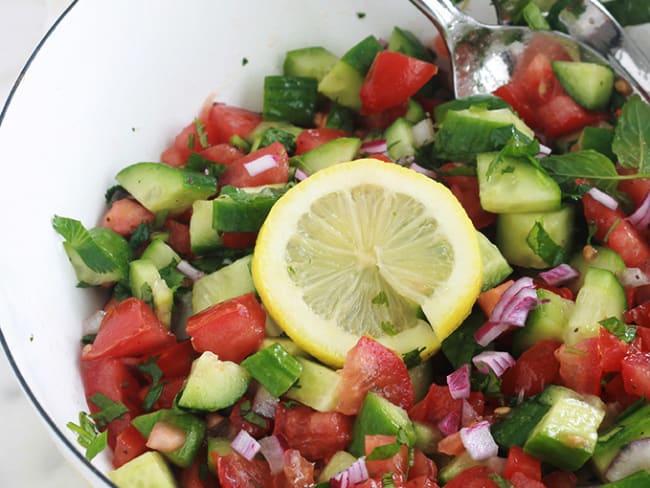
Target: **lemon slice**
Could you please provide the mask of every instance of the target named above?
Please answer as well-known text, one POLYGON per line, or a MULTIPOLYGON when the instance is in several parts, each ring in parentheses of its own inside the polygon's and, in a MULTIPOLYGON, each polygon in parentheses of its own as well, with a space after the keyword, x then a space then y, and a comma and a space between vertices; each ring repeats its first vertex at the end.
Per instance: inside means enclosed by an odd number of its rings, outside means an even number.
POLYGON ((275 203, 259 233, 252 262, 253 282, 266 308, 276 322, 296 344, 323 362, 335 367, 341 366, 348 350, 356 344, 360 336, 368 334, 401 355, 421 348, 422 359, 429 357, 470 312, 479 292, 481 281, 481 262, 475 229, 458 201, 446 187, 409 169, 371 159, 361 159, 322 170, 292 188, 275 203), (420 307, 428 320, 421 319, 420 307))

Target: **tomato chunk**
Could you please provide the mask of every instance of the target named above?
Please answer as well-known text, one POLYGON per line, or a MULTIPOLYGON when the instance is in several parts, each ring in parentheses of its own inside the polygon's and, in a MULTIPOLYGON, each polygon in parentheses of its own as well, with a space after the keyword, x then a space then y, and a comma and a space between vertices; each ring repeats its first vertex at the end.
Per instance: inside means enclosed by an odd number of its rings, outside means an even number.
POLYGON ((332 140, 343 137, 349 137, 348 133, 342 130, 329 128, 322 128, 318 129, 307 129, 300 132, 296 139, 296 149, 295 154, 298 155, 316 148, 332 140))
POLYGON ((239 187, 252 187, 277 183, 286 183, 288 180, 288 155, 283 145, 279 141, 268 146, 253 152, 241 158, 230 164, 222 174, 219 180, 220 187, 228 185, 239 187), (275 165, 266 169, 259 171, 249 164, 268 154, 275 159, 275 165))
POLYGON ((599 348, 601 352, 601 367, 603 373, 618 372, 621 368, 621 362, 627 353, 629 348, 628 344, 624 341, 619 339, 603 327, 601 327, 599 335, 599 348))
POLYGON ((251 486, 260 487, 270 487, 270 481, 271 477, 268 463, 259 457, 249 461, 234 451, 226 455, 221 456, 216 453, 212 453, 212 459, 217 469, 218 480, 220 488, 238 488, 251 486))
POLYGON ((220 143, 198 152, 203 157, 215 163, 224 165, 228 165, 245 156, 243 152, 231 144, 225 143, 220 143))
POLYGON ((463 471, 444 486, 447 488, 498 488, 499 485, 488 476, 494 472, 485 466, 474 466, 476 467, 469 468, 463 471))
POLYGON ((123 236, 127 237, 134 233, 137 227, 142 223, 151 223, 154 219, 154 214, 134 200, 128 198, 124 198, 113 202, 110 208, 103 217, 100 226, 110 229, 123 236))
POLYGON ((411 419, 429 424, 435 426, 445 417, 451 413, 456 413, 460 419, 462 410, 462 400, 452 398, 448 386, 441 386, 434 383, 430 387, 424 399, 417 403, 408 411, 411 419))
POLYGON ((586 338, 571 346, 564 344, 557 349, 554 356, 559 360, 560 365, 559 370, 559 376, 563 384, 568 387, 579 393, 600 395, 602 371, 601 354, 599 344, 599 337, 586 338))
POLYGON ((524 352, 517 360, 514 366, 505 372, 503 376, 503 380, 501 389, 504 394, 510 396, 517 396, 522 390, 525 397, 531 396, 539 393, 549 384, 553 381, 557 374, 559 369, 559 361, 555 358, 554 353, 561 343, 550 340, 543 340, 536 343, 524 352))
MULTIPOLYGON (((366 465, 370 477, 380 477, 386 473, 392 473, 402 482, 406 480, 406 475, 408 467, 408 448, 403 444, 398 451, 393 455, 385 459, 367 460, 366 465)), ((374 450, 379 447, 394 443, 396 440, 396 436, 380 435, 367 435, 365 438, 365 444, 364 448, 366 457, 371 455, 374 450)))
POLYGON ((117 435, 112 461, 114 469, 119 467, 147 451, 146 444, 147 440, 134 426, 130 425, 117 435))
POLYGON ((521 473, 533 480, 540 481, 542 476, 541 465, 541 461, 525 453, 520 446, 514 445, 509 450, 504 469, 503 474, 505 478, 511 479, 515 473, 521 473))
POLYGON ((382 51, 377 54, 367 74, 360 91, 360 95, 362 102, 362 113, 377 113, 400 104, 404 102, 426 84, 437 72, 438 68, 433 64, 392 51, 382 51))
POLYGON ((82 355, 82 361, 93 360, 108 357, 122 357, 143 355, 155 350, 174 343, 176 337, 164 327, 150 307, 144 301, 134 298, 127 298, 106 314, 93 344, 85 349, 82 355))
POLYGON ((650 397, 650 354, 646 353, 631 353, 624 358, 622 362, 621 372, 625 390, 629 394, 639 397, 641 396, 650 397))
POLYGON ((228 143, 233 135, 237 135, 244 137, 257 127, 262 120, 261 114, 252 111, 223 104, 217 103, 212 106, 209 113, 209 121, 212 133, 213 144, 224 143, 228 143))
POLYGON ((266 314, 252 292, 244 295, 219 303, 200 312, 188 318, 186 330, 190 336, 194 349, 198 352, 210 351, 218 355, 220 359, 230 361, 239 362, 259 348, 264 338, 265 330, 266 314))

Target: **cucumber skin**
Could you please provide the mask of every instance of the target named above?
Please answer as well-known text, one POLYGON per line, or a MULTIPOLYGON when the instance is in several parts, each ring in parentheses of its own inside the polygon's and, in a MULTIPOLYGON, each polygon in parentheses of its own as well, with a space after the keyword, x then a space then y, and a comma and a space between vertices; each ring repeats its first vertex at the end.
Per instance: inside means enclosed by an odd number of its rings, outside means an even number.
POLYGON ((336 56, 326 49, 320 46, 313 46, 292 50, 287 52, 283 66, 283 75, 290 76, 308 77, 315 78, 318 82, 327 74, 338 60, 336 56))
POLYGON ((554 74, 568 95, 577 103, 584 108, 590 110, 600 110, 606 108, 612 95, 615 77, 613 70, 607 66, 591 63, 572 61, 563 61, 553 60, 551 64, 554 74))

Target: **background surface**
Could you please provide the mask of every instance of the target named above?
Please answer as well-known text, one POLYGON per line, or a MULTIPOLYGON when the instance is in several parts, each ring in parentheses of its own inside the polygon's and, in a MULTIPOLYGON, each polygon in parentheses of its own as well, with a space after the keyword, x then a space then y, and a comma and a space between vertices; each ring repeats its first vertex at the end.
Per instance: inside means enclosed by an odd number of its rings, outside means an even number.
MULTIPOLYGON (((4 353, 0 351, 0 428, 4 447, 0 462, 0 486, 7 488, 48 487, 89 488, 88 484, 60 454, 35 409, 22 392, 4 353)), ((40 40, 70 2, 70 0, 0 0, 0 107, 4 106, 5 101, 21 69, 40 40)))

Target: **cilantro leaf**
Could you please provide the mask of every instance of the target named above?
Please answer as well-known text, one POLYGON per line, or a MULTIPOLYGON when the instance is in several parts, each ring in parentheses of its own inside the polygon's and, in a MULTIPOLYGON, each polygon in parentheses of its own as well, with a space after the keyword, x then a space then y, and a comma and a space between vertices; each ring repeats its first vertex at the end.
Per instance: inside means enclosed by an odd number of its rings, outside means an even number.
POLYGON ((494 398, 501 398, 503 395, 501 391, 502 378, 496 376, 492 370, 487 375, 474 370, 470 379, 471 387, 472 391, 482 391, 486 396, 494 398))
POLYGON ((172 263, 166 267, 159 270, 159 274, 167 284, 171 291, 174 292, 181 287, 186 278, 176 267, 175 263, 172 263))
POLYGON ((267 423, 265 419, 261 416, 252 410, 252 405, 250 401, 246 400, 240 404, 240 411, 242 418, 251 424, 256 425, 263 428, 267 428, 267 423))
POLYGON ((633 95, 623 106, 621 115, 615 128, 612 150, 618 158, 619 164, 625 168, 636 168, 640 174, 650 172, 650 106, 641 99, 639 95, 633 95))
POLYGON ((157 363, 158 357, 154 356, 147 361, 140 363, 136 366, 136 369, 147 376, 151 377, 152 383, 143 400, 142 406, 145 411, 150 411, 155 403, 159 398, 166 383, 161 383, 160 380, 162 379, 163 373, 157 363))
POLYGON ((551 267, 557 266, 566 260, 566 253, 565 249, 558 245, 546 231, 541 222, 536 221, 533 227, 528 234, 527 239, 527 243, 532 251, 551 267))
POLYGON ((129 412, 129 409, 122 403, 113 401, 101 393, 97 393, 88 400, 101 409, 100 411, 90 415, 100 429, 104 427, 114 420, 121 418, 124 414, 129 412))
POLYGON ((261 148, 266 147, 276 142, 280 142, 284 147, 288 154, 293 154, 296 149, 296 136, 290 132, 280 129, 271 127, 264 131, 259 144, 258 149, 261 148))
POLYGON ((77 434, 77 442, 86 449, 85 457, 90 461, 98 454, 108 446, 108 432, 106 431, 100 433, 90 415, 84 412, 79 412, 79 425, 69 421, 66 425, 70 430, 77 434))
POLYGON ((623 340, 627 343, 633 342, 636 336, 636 328, 628 326, 621 320, 616 317, 609 317, 609 318, 599 321, 600 326, 601 325, 611 333, 619 339, 623 340))
POLYGON ((125 192, 124 188, 120 185, 114 185, 107 189, 105 193, 105 200, 107 204, 109 204, 113 201, 114 197, 117 201, 117 196, 125 192))

